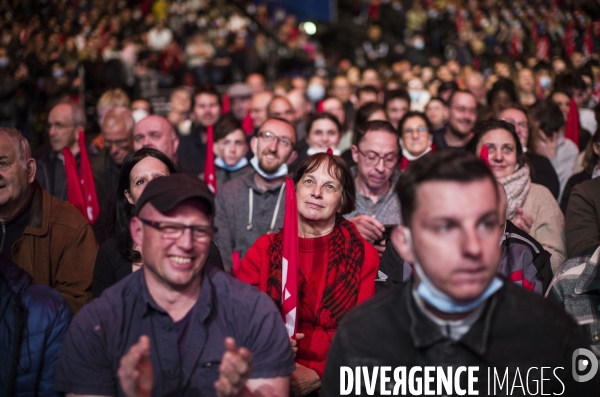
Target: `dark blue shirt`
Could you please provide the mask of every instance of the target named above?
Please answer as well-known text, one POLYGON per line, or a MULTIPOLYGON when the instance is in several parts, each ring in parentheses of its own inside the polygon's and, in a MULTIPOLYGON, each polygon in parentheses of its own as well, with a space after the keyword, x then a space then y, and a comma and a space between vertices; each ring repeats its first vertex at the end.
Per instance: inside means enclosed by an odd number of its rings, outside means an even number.
POLYGON ((104 292, 102 296, 84 307, 77 315, 71 324, 63 346, 57 370, 56 387, 58 391, 92 395, 124 395, 118 381, 117 373, 120 360, 139 339, 140 335, 147 335, 151 342, 151 359, 154 371, 154 383, 153 396, 215 396, 213 383, 218 379, 218 368, 224 352, 224 338, 231 335, 239 346, 245 346, 253 353, 253 362, 251 378, 271 378, 289 375, 295 368, 291 347, 280 314, 269 297, 253 287, 235 279, 231 276, 210 266, 205 266, 198 300, 191 310, 189 323, 181 341, 186 355, 180 358, 177 327, 168 314, 154 302, 147 289, 143 271, 135 272, 104 292))

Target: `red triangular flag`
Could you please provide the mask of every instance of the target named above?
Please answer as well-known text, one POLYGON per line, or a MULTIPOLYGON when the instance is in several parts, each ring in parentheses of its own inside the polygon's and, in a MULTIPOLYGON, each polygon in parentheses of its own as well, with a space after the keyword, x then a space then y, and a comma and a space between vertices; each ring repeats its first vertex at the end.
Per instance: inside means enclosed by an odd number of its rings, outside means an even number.
POLYGON ((213 125, 207 127, 207 136, 206 153, 206 157, 204 171, 204 181, 208 186, 211 191, 215 194, 217 193, 216 171, 216 167, 214 163, 214 159, 213 144, 214 140, 213 125))
POLYGON ((250 113, 248 113, 242 121, 242 127, 245 133, 248 135, 252 134, 254 130, 254 126, 252 116, 251 118, 250 113))
POLYGON ((317 102, 317 113, 323 113, 324 111, 323 104, 323 100, 321 100, 317 102))
POLYGON ((81 214, 87 219, 85 202, 80 183, 76 162, 73 154, 68 147, 64 147, 63 150, 67 183, 68 202, 78 209, 81 214))
POLYGON ((570 106, 568 116, 566 121, 565 134, 565 138, 572 140, 579 148, 579 118, 578 109, 574 99, 570 99, 570 106))
POLYGON ((98 217, 100 209, 97 195, 91 163, 88 155, 85 138, 83 130, 79 130, 80 161, 81 177, 80 179, 86 207, 86 215, 84 215, 92 225, 98 217))
POLYGON ((479 155, 480 159, 484 161, 488 167, 489 169, 490 167, 489 154, 489 150, 487 145, 484 145, 481 150, 479 155))
POLYGON ((409 160, 404 156, 403 156, 400 163, 400 170, 403 170, 407 168, 409 164, 409 160))
POLYGON ((327 148, 326 154, 327 153, 329 155, 333 155, 333 150, 331 148, 327 148))
POLYGON ((285 326, 289 337, 295 339, 296 329, 297 307, 297 283, 298 261, 298 214, 295 189, 294 184, 291 178, 286 177, 285 187, 286 191, 285 210, 283 230, 282 263, 282 313, 285 326))
POLYGON ((222 98, 222 114, 228 114, 230 111, 230 98, 228 94, 226 93, 225 93, 222 98))

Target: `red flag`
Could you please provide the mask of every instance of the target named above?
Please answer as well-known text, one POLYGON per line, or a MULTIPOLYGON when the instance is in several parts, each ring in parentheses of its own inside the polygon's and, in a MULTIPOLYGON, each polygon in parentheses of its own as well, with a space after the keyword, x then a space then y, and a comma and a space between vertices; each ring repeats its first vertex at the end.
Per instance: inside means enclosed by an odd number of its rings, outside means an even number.
POLYGON ((583 38, 583 52, 584 56, 588 59, 590 58, 594 51, 594 45, 592 36, 591 27, 588 26, 585 30, 585 32, 583 38))
POLYGON ((400 162, 400 170, 403 170, 407 168, 408 167, 410 162, 409 161, 405 156, 403 156, 400 162))
POLYGON ((324 111, 323 104, 323 100, 321 100, 317 102, 317 113, 323 113, 324 111))
POLYGON ((480 159, 484 161, 488 167, 488 168, 490 167, 489 156, 489 150, 487 145, 484 145, 481 150, 479 155, 480 159))
POLYGON ((286 177, 285 187, 286 191, 285 210, 283 232, 282 263, 282 305, 284 322, 289 337, 295 339, 296 329, 297 307, 297 283, 298 249, 298 214, 295 189, 294 184, 291 178, 286 177))
POLYGON ((222 98, 222 114, 228 114, 230 111, 230 98, 228 94, 226 93, 225 93, 222 98))
POLYGON ((536 43, 536 56, 539 60, 543 60, 548 61, 550 57, 550 43, 549 39, 547 35, 542 35, 536 43))
POLYGON ((232 254, 232 272, 233 276, 237 278, 238 277, 237 275, 241 264, 241 260, 240 255, 238 251, 234 251, 232 254))
POLYGON ((576 49, 575 37, 574 26, 575 22, 572 18, 570 22, 569 22, 563 38, 563 45, 566 52, 568 58, 576 49))
POLYGON ((579 148, 579 118, 578 109, 574 99, 570 99, 570 105, 569 112, 567 118, 565 132, 565 138, 572 140, 579 148))
POLYGON ((67 181, 68 201, 79 210, 92 225, 98 217, 99 213, 99 205, 91 165, 87 151, 84 134, 80 129, 79 134, 80 158, 81 176, 79 175, 75 159, 73 154, 69 148, 63 148, 63 154, 65 161, 65 166, 67 181))
POLYGON ((252 116, 251 118, 250 113, 248 113, 242 121, 242 127, 246 134, 248 135, 252 134, 254 130, 254 126, 252 116))
POLYGON ((216 172, 216 168, 214 162, 213 141, 214 143, 213 125, 207 127, 207 134, 206 157, 204 171, 204 181, 208 186, 211 191, 215 194, 217 193, 216 172))
POLYGON ((92 225, 98 217, 100 209, 91 164, 88 154, 83 130, 79 130, 80 159, 81 177, 81 186, 85 202, 87 216, 84 215, 92 225))

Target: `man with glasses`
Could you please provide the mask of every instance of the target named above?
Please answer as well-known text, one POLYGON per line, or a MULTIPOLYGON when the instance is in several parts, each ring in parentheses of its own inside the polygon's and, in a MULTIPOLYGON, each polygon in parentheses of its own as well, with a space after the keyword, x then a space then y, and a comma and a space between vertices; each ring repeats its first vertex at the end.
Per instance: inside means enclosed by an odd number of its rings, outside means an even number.
POLYGON ((130 227, 133 240, 141 250, 143 265, 141 269, 107 290, 73 319, 63 345, 56 373, 56 389, 69 395, 122 396, 153 395, 215 395, 226 396, 245 395, 278 396, 287 395, 289 388, 289 375, 294 369, 292 350, 280 315, 272 301, 256 289, 235 279, 207 263, 209 247, 214 231, 212 223, 215 210, 212 194, 203 182, 184 174, 176 174, 152 180, 140 197, 130 227))
POLYGON ((471 93, 467 91, 455 91, 450 97, 448 101, 449 106, 448 123, 446 128, 440 133, 435 133, 433 143, 437 149, 452 148, 463 151, 473 135, 472 131, 477 119, 477 102, 475 96, 471 93))
POLYGON ((62 200, 67 201, 67 181, 63 154, 62 152, 65 147, 69 148, 74 155, 78 168, 80 163, 79 150, 78 133, 80 129, 84 129, 86 121, 83 109, 78 105, 71 102, 61 102, 53 107, 48 116, 48 121, 46 127, 49 137, 49 141, 50 147, 39 156, 36 160, 37 164, 36 179, 45 190, 62 200))
POLYGON ((385 250, 386 230, 386 225, 399 225, 401 222, 399 200, 394 193, 394 188, 398 175, 398 163, 400 152, 399 141, 400 135, 388 121, 369 121, 357 128, 354 137, 354 142, 351 148, 353 160, 357 163, 351 170, 355 178, 356 190, 356 210, 344 216, 356 225, 363 238, 373 242, 380 255, 385 250))
POLYGON ((297 138, 294 126, 286 120, 278 118, 270 118, 260 127, 256 136, 251 138, 250 147, 255 156, 249 161, 254 171, 225 183, 219 191, 216 200, 216 214, 215 221, 218 231, 215 237, 222 257, 225 270, 229 272, 234 271, 232 255, 241 259, 260 235, 279 231, 283 224, 285 205, 283 184, 288 173, 287 165, 293 162, 297 156, 295 149, 297 138))
POLYGON ((97 240, 100 244, 106 239, 105 230, 109 212, 116 193, 115 189, 118 184, 118 180, 121 166, 126 156, 133 151, 133 133, 135 122, 133 118, 132 113, 128 108, 119 106, 110 109, 104 117, 101 128, 101 132, 104 138, 104 149, 99 152, 92 160, 92 169, 96 186, 98 199, 100 206, 100 212, 98 218, 93 225, 97 240))

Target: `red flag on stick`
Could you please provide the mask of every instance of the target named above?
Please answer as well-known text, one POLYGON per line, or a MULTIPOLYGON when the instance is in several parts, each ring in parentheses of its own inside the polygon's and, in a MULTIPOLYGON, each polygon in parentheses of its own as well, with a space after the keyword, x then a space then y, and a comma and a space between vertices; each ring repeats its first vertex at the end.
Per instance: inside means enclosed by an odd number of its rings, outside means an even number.
POLYGON ((208 186, 211 191, 215 194, 217 193, 216 171, 216 167, 214 163, 214 157, 213 146, 214 140, 213 125, 207 127, 207 134, 206 157, 204 171, 204 181, 208 186))
POLYGON ((92 225, 98 217, 99 213, 99 205, 91 165, 87 151, 84 133, 80 129, 79 134, 80 160, 81 176, 79 175, 75 159, 73 154, 69 148, 63 148, 63 154, 65 161, 65 167, 67 179, 68 199, 69 203, 76 207, 92 225))
POLYGON ((289 337, 295 339, 296 329, 297 307, 297 283, 298 249, 298 214, 295 189, 294 184, 291 178, 287 177, 285 186, 286 190, 285 210, 283 232, 282 263, 282 305, 284 322, 289 337))
POLYGON ((487 145, 484 145, 481 150, 479 155, 480 159, 484 161, 488 167, 489 169, 490 167, 489 154, 489 150, 487 145))
POLYGON ((230 111, 230 99, 229 94, 225 93, 222 98, 222 113, 224 114, 228 114, 230 111))
POLYGON ((252 134, 254 130, 254 126, 252 116, 251 118, 250 113, 248 113, 242 121, 242 127, 245 133, 248 135, 252 134))
POLYGON ((565 138, 572 140, 579 148, 579 118, 578 109, 574 99, 570 99, 570 105, 569 112, 567 117, 565 131, 565 138))

